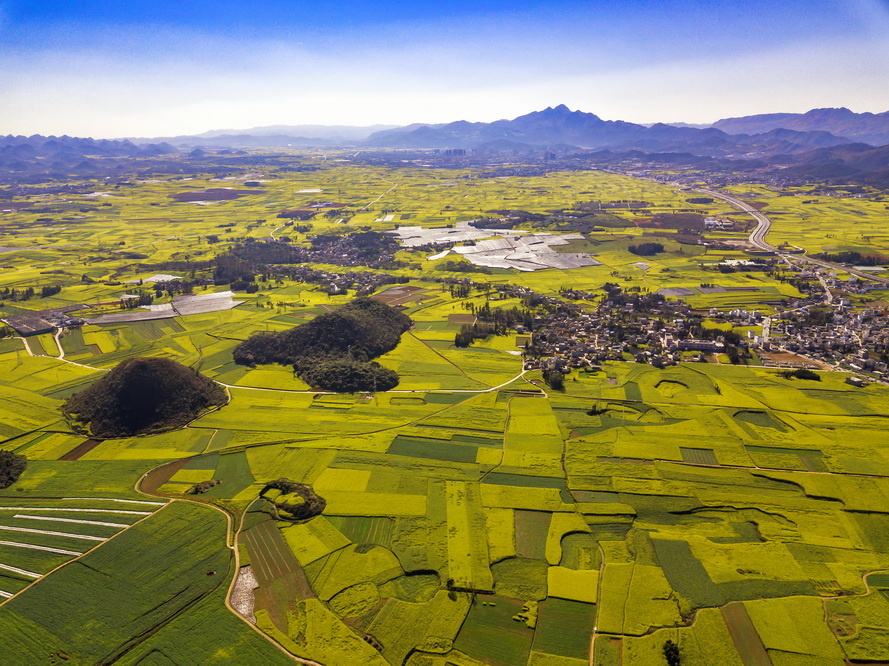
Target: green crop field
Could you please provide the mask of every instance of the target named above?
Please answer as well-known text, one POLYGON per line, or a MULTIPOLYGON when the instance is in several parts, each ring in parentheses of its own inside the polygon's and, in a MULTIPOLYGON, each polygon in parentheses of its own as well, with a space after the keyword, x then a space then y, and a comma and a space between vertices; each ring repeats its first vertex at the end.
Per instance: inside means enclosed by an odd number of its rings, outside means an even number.
MULTIPOLYGON (((526 368, 533 319, 560 314, 570 289, 583 313, 593 313, 608 282, 640 296, 675 288, 701 322, 701 335, 761 336, 765 323, 727 321, 710 310, 747 309, 772 315, 803 294, 771 271, 719 272, 715 263, 749 256, 733 244, 750 234, 745 216, 723 203, 689 203, 693 193, 674 184, 591 170, 495 177, 480 170, 355 165, 299 156, 311 171, 266 166, 261 189, 207 206, 170 197, 221 184, 211 173, 186 181, 171 175, 89 185, 108 196, 63 193, 53 215, 23 210, 0 213, 0 288, 62 286, 50 297, 3 301, 2 318, 77 304, 90 322, 58 332, 0 338, 0 449, 25 455, 29 467, 0 497, 0 663, 291 664, 291 655, 323 664, 500 665, 662 664, 665 640, 678 643, 683 664, 834 664, 889 661, 889 438, 886 434, 889 390, 882 382, 851 386, 845 373, 819 370, 820 381, 790 380, 753 358, 746 367, 683 350, 679 363, 660 369, 620 351, 589 368, 565 367, 562 389, 551 387, 543 367, 526 368), (595 204, 595 226, 559 249, 590 253, 600 264, 572 269, 456 273, 429 248, 399 247, 384 269, 305 261, 290 266, 325 272, 323 280, 261 270, 245 285, 214 282, 214 260, 232 249, 284 236, 305 250, 318 235, 454 225, 505 210, 547 215, 595 204), (354 282, 345 294, 330 284, 351 271, 381 278, 367 292, 395 304, 414 321, 395 347, 376 360, 400 378, 392 391, 326 393, 302 381, 288 364, 238 365, 236 347, 254 333, 287 331, 349 303, 359 288, 354 282), (143 356, 171 358, 222 384, 231 401, 173 431, 98 441, 72 429, 60 411, 64 401, 127 359, 143 356), (123 322, 120 295, 144 290, 164 309, 173 299, 147 278, 167 273, 195 280, 194 295, 234 291, 232 308, 123 322), (259 493, 280 478, 310 486, 324 501, 320 516, 288 521, 259 493), (648 224, 653 215, 691 212, 738 221, 736 231, 705 232, 706 246, 648 224), (526 323, 459 347, 456 337, 483 308, 522 309, 537 308, 526 323), (327 202, 305 227, 276 215, 327 202), (647 258, 632 253, 629 246, 656 239, 665 250, 647 258)), ((774 217, 769 240, 821 251, 889 255, 884 202, 744 185, 735 189, 774 217)), ((520 222, 517 231, 571 233, 573 229, 520 222)), ((856 306, 876 307, 884 293, 857 295, 856 306)))

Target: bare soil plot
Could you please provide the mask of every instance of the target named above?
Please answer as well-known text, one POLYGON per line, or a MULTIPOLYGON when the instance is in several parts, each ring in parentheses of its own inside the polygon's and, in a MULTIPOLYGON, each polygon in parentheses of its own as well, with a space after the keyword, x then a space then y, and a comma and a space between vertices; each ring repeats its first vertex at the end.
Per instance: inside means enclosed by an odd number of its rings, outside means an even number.
POLYGON ((231 605, 242 615, 252 623, 256 625, 256 619, 254 613, 254 609, 255 599, 254 590, 258 587, 258 583, 250 565, 247 565, 240 568, 230 598, 231 605))
POLYGON ((722 607, 721 611, 726 625, 735 647, 745 666, 771 666, 771 661, 764 645, 743 603, 733 602, 722 607))
POLYGON ((379 301, 391 306, 403 305, 423 298, 429 291, 422 288, 410 285, 399 285, 388 289, 371 297, 379 301))
POLYGON ((174 474, 185 467, 191 459, 189 458, 183 458, 160 466, 147 473, 141 480, 140 487, 143 492, 150 495, 166 495, 163 493, 159 493, 158 489, 169 481, 174 474))
POLYGON ((831 369, 829 365, 815 360, 799 356, 790 352, 760 352, 760 358, 764 366, 770 366, 794 368, 823 369, 827 370, 831 369))
POLYGON ((57 459, 61 461, 75 461, 79 459, 84 455, 88 453, 98 446, 102 442, 98 440, 86 440, 65 454, 57 459))
POLYGON ((459 326, 464 324, 469 325, 476 323, 477 319, 476 315, 468 314, 448 314, 448 324, 453 325, 459 326))

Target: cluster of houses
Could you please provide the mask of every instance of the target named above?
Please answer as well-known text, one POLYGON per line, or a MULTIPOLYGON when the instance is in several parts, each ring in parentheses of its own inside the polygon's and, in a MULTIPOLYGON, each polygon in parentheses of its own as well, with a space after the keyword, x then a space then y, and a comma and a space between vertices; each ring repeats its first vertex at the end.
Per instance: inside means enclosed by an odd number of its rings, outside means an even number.
POLYGON ((889 344, 889 317, 883 311, 872 309, 854 310, 844 301, 831 308, 828 316, 813 320, 811 307, 805 307, 785 314, 771 324, 772 346, 778 344, 786 350, 799 353, 832 366, 859 372, 871 373, 882 379, 889 377, 889 366, 886 361, 889 344))
POLYGON ((726 343, 717 339, 701 339, 693 336, 695 320, 685 302, 634 298, 630 302, 606 300, 598 305, 594 312, 586 312, 577 308, 554 312, 544 318, 525 351, 525 369, 560 370, 567 372, 574 368, 594 367, 605 361, 633 360, 663 367, 691 357, 701 361, 703 355, 724 352, 726 343))
POLYGON ((353 289, 358 295, 366 295, 374 292, 384 285, 409 282, 409 278, 386 273, 366 271, 354 271, 338 272, 314 269, 304 264, 280 266, 277 269, 286 272, 288 277, 303 283, 316 284, 325 288, 328 294, 343 294, 353 289))

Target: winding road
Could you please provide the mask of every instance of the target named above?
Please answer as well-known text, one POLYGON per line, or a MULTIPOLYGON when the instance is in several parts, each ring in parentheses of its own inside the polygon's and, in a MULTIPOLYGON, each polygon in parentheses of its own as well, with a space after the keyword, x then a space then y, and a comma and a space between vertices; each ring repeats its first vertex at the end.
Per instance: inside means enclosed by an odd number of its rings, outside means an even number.
POLYGON ((697 189, 696 191, 711 196, 737 208, 742 211, 749 214, 757 220, 757 226, 749 236, 749 242, 758 249, 769 252, 774 252, 779 253, 778 249, 766 242, 765 238, 770 230, 772 222, 767 216, 749 204, 736 198, 730 196, 716 191, 704 189, 697 189))
MULTIPOLYGON (((794 260, 813 264, 834 271, 847 273, 861 279, 873 281, 889 285, 889 278, 883 278, 868 272, 818 259, 805 254, 783 253, 777 248, 767 242, 766 237, 772 227, 772 221, 766 215, 749 204, 732 196, 712 190, 704 189, 694 189, 696 191, 718 199, 750 215, 756 219, 758 224, 749 236, 749 242, 757 249, 767 252, 773 252, 789 263, 794 260)), ((832 302, 832 298, 828 298, 828 302, 832 302)))

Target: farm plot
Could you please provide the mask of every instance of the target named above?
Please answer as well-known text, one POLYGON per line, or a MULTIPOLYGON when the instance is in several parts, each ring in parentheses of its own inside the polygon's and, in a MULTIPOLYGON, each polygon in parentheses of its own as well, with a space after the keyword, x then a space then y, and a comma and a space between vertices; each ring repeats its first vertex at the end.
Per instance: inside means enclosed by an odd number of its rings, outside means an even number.
POLYGON ((295 599, 300 600, 314 598, 313 593, 303 570, 274 521, 263 513, 255 512, 252 516, 248 513, 249 518, 259 521, 239 535, 239 543, 245 546, 259 586, 254 591, 254 612, 258 619, 260 615, 267 617, 276 629, 286 634, 289 626, 288 611, 290 601, 295 599))
POLYGON ((492 595, 479 595, 474 599, 473 603, 454 644, 455 649, 487 664, 502 666, 528 663, 534 631, 526 622, 513 619, 527 608, 523 601, 492 595))
POLYGON ((533 648, 535 652, 588 661, 591 644, 590 635, 595 622, 596 606, 592 604, 553 598, 549 598, 539 604, 537 627, 534 636, 533 648))
POLYGON ((100 545, 132 524, 149 516, 166 502, 112 498, 63 498, 55 500, 6 498, 0 500, 0 588, 1 596, 9 596, 74 558, 78 557, 100 545))
POLYGON ((447 481, 446 486, 448 538, 448 571, 455 587, 484 592, 493 590, 494 582, 489 568, 486 526, 478 484, 453 481, 447 481))
MULTIPOLYGON (((222 515, 207 508, 183 503, 175 503, 121 534, 114 539, 3 604, 0 610, 4 628, 4 640, 0 646, 0 660, 9 664, 29 664, 38 662, 50 652, 60 651, 81 664, 112 661, 133 650, 140 651, 144 644, 162 631, 187 634, 195 628, 199 617, 214 614, 205 606, 198 616, 192 615, 205 599, 229 580, 230 556, 219 544, 224 538, 225 520, 222 515), (90 627, 100 625, 104 628, 101 632, 92 631, 90 627)), ((244 645, 245 653, 257 656, 271 654, 233 624, 225 621, 210 630, 203 626, 202 646, 217 645, 211 652, 228 645, 233 630, 234 643, 244 645)), ((210 663, 225 663, 224 653, 208 657, 210 663)), ((172 649, 188 653, 190 646, 179 646, 172 649)))

